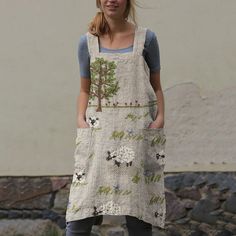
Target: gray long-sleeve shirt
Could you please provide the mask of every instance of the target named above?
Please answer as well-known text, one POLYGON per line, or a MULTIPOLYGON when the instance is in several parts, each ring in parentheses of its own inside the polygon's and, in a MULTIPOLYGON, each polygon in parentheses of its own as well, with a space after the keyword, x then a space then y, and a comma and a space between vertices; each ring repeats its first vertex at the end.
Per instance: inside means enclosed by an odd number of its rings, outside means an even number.
MULTIPOLYGON (((156 34, 152 31, 149 29, 147 29, 143 53, 143 56, 149 67, 151 73, 158 71, 161 69, 160 62, 160 55, 159 46, 156 34)), ((81 77, 90 78, 90 56, 88 50, 87 39, 86 34, 82 34, 80 38, 78 48, 78 58, 80 70, 80 75, 81 77)), ((131 46, 126 48, 118 49, 110 49, 102 47, 99 48, 100 52, 111 53, 117 52, 122 53, 129 52, 133 50, 133 45, 131 46)))

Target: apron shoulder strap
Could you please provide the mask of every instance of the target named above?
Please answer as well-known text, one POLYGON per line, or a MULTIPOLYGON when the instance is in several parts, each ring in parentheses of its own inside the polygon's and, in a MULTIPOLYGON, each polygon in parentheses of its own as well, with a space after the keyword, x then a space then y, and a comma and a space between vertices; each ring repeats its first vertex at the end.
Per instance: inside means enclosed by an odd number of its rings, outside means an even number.
POLYGON ((99 51, 98 37, 92 34, 88 31, 86 34, 87 38, 88 51, 90 55, 91 56, 97 54, 99 51))
POLYGON ((145 27, 139 26, 138 28, 136 40, 135 45, 136 43, 135 47, 136 53, 140 55, 142 55, 145 43, 146 35, 147 28, 145 27))

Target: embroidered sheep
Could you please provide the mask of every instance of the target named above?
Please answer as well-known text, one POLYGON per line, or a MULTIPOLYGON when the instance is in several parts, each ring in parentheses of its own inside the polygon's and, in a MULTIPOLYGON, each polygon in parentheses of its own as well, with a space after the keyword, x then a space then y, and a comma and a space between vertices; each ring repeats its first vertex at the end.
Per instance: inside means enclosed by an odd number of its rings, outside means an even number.
POLYGON ((84 183, 85 181, 85 174, 84 170, 80 170, 82 171, 79 171, 75 173, 76 177, 76 179, 77 179, 79 183, 84 183))
POLYGON ((106 214, 111 214, 120 215, 121 213, 121 209, 120 205, 117 204, 112 201, 108 201, 108 202, 104 204, 99 207, 95 207, 94 205, 94 210, 93 215, 97 215, 101 213, 106 214))
POLYGON ((94 210, 92 214, 94 215, 92 216, 98 216, 101 212, 102 214, 102 210, 98 211, 96 206, 94 206, 94 210))
POLYGON ((89 117, 88 122, 91 128, 92 127, 98 127, 99 125, 99 118, 94 116, 90 116, 92 117, 89 117))
POLYGON ((126 165, 127 167, 132 165, 132 162, 135 157, 135 152, 130 148, 126 146, 122 146, 116 150, 112 152, 111 151, 107 151, 108 155, 106 159, 108 161, 113 159, 114 160, 114 164, 118 166, 119 168, 122 163, 126 163, 126 165))
POLYGON ((165 155, 164 150, 161 150, 160 152, 156 154, 156 156, 157 160, 165 158, 165 155))
POLYGON ((156 154, 156 158, 158 161, 158 163, 160 166, 165 164, 165 154, 164 150, 162 150, 157 153, 156 154))
POLYGON ((154 211, 154 215, 156 218, 160 216, 161 217, 163 217, 163 213, 159 213, 157 210, 155 213, 154 211))

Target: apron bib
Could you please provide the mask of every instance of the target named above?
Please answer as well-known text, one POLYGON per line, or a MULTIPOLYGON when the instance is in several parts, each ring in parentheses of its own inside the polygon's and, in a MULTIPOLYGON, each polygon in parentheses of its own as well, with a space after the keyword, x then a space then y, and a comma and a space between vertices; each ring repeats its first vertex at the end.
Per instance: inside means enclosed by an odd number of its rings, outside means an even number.
POLYGON ((90 62, 91 82, 89 99, 86 114, 86 120, 89 124, 90 128, 77 128, 77 135, 75 143, 74 159, 75 163, 66 214, 66 222, 100 215, 130 215, 164 229, 166 211, 164 185, 165 147, 166 138, 164 128, 152 129, 147 126, 154 120, 158 111, 156 95, 150 83, 150 74, 148 66, 142 55, 144 47, 146 32, 146 28, 136 25, 133 48, 133 52, 121 53, 105 53, 99 52, 99 42, 97 37, 87 31, 88 48, 90 55, 90 62))

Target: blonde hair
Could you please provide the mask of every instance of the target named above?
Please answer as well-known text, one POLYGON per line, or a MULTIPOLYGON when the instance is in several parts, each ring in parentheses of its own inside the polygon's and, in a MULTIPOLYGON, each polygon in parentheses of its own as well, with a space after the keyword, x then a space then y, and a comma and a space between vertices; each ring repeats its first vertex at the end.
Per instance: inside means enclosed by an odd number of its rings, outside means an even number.
MULTIPOLYGON (((101 12, 97 12, 97 13, 93 19, 89 24, 89 28, 88 31, 92 34, 97 36, 102 35, 106 33, 108 33, 111 39, 112 39, 112 37, 109 25, 105 18, 104 14, 101 10, 101 12)), ((135 5, 137 5, 136 0, 127 0, 127 4, 126 9, 124 13, 124 18, 127 20, 131 19, 135 25, 137 25, 136 18, 136 14, 135 5)), ((96 6, 101 9, 101 4, 100 0, 96 0, 96 6)))

